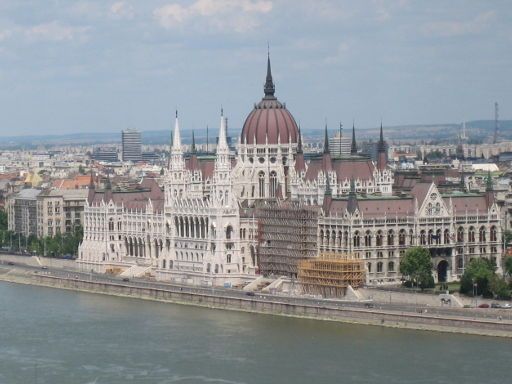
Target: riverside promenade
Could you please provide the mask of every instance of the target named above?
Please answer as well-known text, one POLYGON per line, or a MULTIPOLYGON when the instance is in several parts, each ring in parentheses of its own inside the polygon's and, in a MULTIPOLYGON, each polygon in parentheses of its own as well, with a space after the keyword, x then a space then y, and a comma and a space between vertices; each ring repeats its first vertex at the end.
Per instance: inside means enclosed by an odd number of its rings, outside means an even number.
POLYGON ((212 287, 208 288, 171 284, 140 279, 132 279, 125 281, 118 277, 103 274, 85 273, 63 267, 46 267, 25 263, 30 258, 15 258, 16 262, 0 259, 0 281, 34 285, 116 296, 151 300, 171 303, 201 306, 216 309, 232 310, 264 314, 382 326, 409 329, 461 333, 491 336, 512 337, 512 310, 465 308, 438 308, 392 303, 374 303, 368 308, 368 302, 336 300, 321 300, 302 297, 264 294, 249 296, 242 290, 212 287))

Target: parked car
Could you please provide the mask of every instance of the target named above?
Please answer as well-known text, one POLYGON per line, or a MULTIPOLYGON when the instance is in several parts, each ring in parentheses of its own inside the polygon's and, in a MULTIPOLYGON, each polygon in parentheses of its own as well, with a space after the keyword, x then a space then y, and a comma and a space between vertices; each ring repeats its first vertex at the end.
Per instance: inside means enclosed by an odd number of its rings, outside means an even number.
POLYGON ((502 307, 500 308, 505 309, 511 309, 512 307, 512 305, 508 303, 506 303, 500 306, 502 307))
POLYGON ((478 305, 478 308, 488 308, 490 307, 489 304, 485 303, 481 303, 483 304, 478 305))
POLYGON ((41 269, 46 270, 49 268, 46 266, 42 266, 41 269))
POLYGON ((502 308, 502 306, 498 303, 491 303, 491 308, 502 308))
POLYGON ((125 277, 121 280, 124 282, 129 282, 129 278, 125 277))
POLYGON ((255 293, 251 291, 247 291, 245 294, 248 296, 255 296, 255 293))
POLYGON ((7 264, 11 266, 15 265, 13 264, 15 263, 11 261, 10 260, 7 264))

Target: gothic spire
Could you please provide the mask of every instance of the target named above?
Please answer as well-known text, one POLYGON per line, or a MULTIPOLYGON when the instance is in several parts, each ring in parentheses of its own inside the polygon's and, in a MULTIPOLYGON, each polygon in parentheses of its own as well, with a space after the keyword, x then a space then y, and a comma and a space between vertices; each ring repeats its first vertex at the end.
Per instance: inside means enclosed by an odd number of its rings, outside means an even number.
POLYGON ((359 209, 358 205, 357 196, 355 186, 355 182, 353 177, 351 177, 350 184, 350 189, 348 197, 347 205, 347 209, 350 214, 353 214, 358 207, 359 209))
POLYGON ((379 140, 377 150, 378 148, 378 152, 384 152, 385 150, 385 144, 383 136, 383 129, 382 122, 381 120, 380 133, 380 138, 379 140))
POLYGON ((323 153, 325 154, 329 154, 330 152, 329 148, 328 133, 327 124, 325 125, 324 138, 324 146, 323 153))
POLYGON ((226 134, 227 127, 227 123, 226 119, 223 114, 223 109, 221 109, 221 124, 220 126, 218 139, 217 152, 222 149, 228 149, 226 134))
POLYGON ((173 150, 181 151, 181 139, 179 123, 178 115, 178 111, 176 109, 175 126, 174 131, 173 146, 173 150))
POLYGON ((271 66, 269 53, 268 51, 267 64, 267 68, 266 81, 264 87, 264 91, 266 99, 267 98, 274 98, 275 90, 275 84, 274 86, 271 70, 271 66))
POLYGON ((192 154, 196 154, 196 150, 195 139, 194 130, 192 130, 192 137, 191 152, 192 154))
POLYGON ((357 146, 355 132, 355 126, 353 122, 352 138, 351 149, 351 155, 357 155, 357 146))
POLYGON ((297 153, 302 153, 303 151, 302 145, 302 141, 301 128, 299 123, 298 132, 298 140, 297 153))

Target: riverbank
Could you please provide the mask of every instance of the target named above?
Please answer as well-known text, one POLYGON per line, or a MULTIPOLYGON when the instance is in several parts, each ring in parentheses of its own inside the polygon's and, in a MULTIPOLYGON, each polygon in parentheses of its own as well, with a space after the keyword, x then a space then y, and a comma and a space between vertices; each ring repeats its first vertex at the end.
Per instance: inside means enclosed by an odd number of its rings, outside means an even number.
POLYGON ((318 301, 314 303, 289 302, 277 296, 254 297, 222 294, 213 290, 193 291, 177 287, 163 287, 157 284, 146 283, 142 286, 134 282, 91 280, 70 272, 67 276, 53 276, 41 271, 18 269, 14 268, 0 270, 0 281, 41 286, 122 297, 126 297, 170 303, 205 307, 209 308, 302 318, 398 328, 489 336, 512 337, 512 321, 506 320, 460 317, 455 313, 441 316, 429 313, 419 313, 371 308, 359 308, 347 306, 338 306, 329 302, 318 301))

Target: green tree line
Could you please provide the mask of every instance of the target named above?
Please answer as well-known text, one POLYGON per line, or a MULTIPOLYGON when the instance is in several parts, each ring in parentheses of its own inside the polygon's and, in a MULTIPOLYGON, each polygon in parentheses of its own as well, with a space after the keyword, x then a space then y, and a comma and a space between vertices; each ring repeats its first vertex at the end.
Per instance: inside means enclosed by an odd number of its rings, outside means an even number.
POLYGON ((82 227, 77 227, 73 233, 58 234, 52 237, 37 238, 34 234, 27 237, 21 234, 18 234, 8 230, 6 211, 0 210, 0 247, 4 250, 8 250, 14 252, 26 252, 43 256, 60 257, 67 255, 77 256, 78 251, 78 247, 83 238, 83 231, 82 227))

